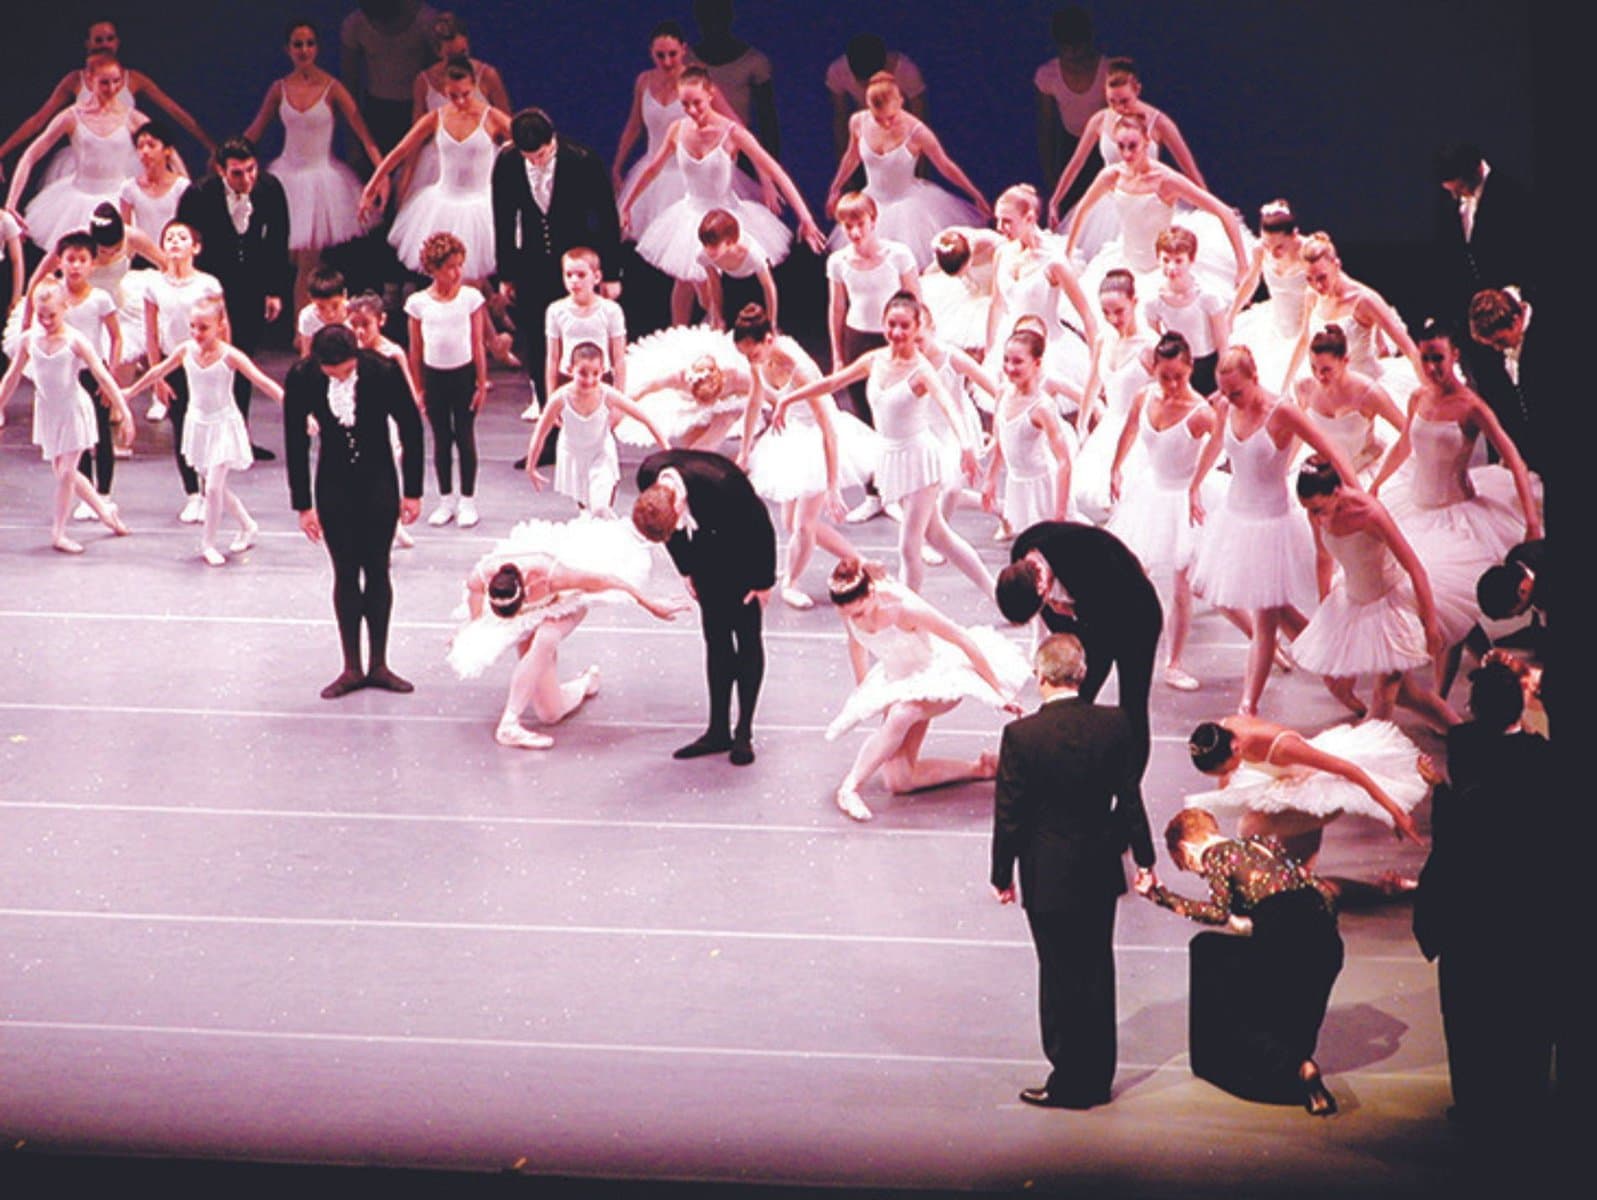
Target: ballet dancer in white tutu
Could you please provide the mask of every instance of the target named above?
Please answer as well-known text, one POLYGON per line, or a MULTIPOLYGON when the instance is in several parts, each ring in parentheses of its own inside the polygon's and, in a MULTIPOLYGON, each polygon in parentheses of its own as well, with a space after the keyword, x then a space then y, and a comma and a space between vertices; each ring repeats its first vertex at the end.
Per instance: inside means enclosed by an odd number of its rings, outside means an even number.
POLYGON ((1001 510, 1006 526, 1017 531, 1043 521, 1063 521, 1070 517, 1072 450, 1070 433, 1041 387, 1044 337, 1032 329, 1019 329, 1004 343, 1002 365, 1005 382, 1000 388, 993 416, 994 446, 982 494, 983 508, 992 512, 997 505, 999 474, 1005 474, 1001 510))
POLYGON ((1291 206, 1285 199, 1274 199, 1259 209, 1259 235, 1251 253, 1247 273, 1237 291, 1231 310, 1232 340, 1251 349, 1264 379, 1283 379, 1293 348, 1302 328, 1304 308, 1308 299, 1308 285, 1301 251, 1304 239, 1291 206), (1257 302, 1254 297, 1262 280, 1269 298, 1257 302))
POLYGON ((1098 337, 1097 321, 1080 282, 1057 238, 1040 227, 1037 191, 1028 184, 1019 184, 1001 193, 995 206, 997 229, 1008 241, 996 251, 987 335, 988 353, 996 357, 1018 317, 1031 314, 1044 320, 1048 347, 1044 361, 1046 375, 1082 386, 1087 378, 1098 337), (1080 320, 1079 330, 1068 330, 1061 318, 1061 303, 1067 300, 1080 320))
MULTIPOLYGON (((1100 525, 1110 520, 1118 498, 1111 485, 1112 471, 1124 429, 1128 428, 1133 399, 1153 381, 1154 348, 1160 337, 1143 323, 1134 274, 1120 267, 1107 273, 1098 288, 1098 300, 1106 325, 1099 339, 1088 382, 1094 394, 1091 404, 1083 404, 1077 414, 1077 428, 1081 446, 1073 483, 1075 508, 1082 518, 1100 525)), ((1144 452, 1141 441, 1133 441, 1120 465, 1123 473, 1135 479, 1143 476, 1144 452)))
POLYGON ((922 758, 921 751, 931 720, 954 709, 964 698, 976 699, 1016 716, 1022 711, 1014 698, 1030 674, 1021 651, 992 628, 962 628, 913 592, 884 578, 879 565, 855 561, 840 563, 829 580, 831 598, 843 619, 856 687, 825 732, 830 741, 880 713, 883 724, 867 738, 834 796, 839 809, 857 822, 873 817, 859 791, 879 770, 890 792, 902 794, 968 780, 991 779, 996 773, 997 753, 983 750, 974 760, 922 758))
POLYGON ((1310 341, 1309 374, 1296 380, 1292 394, 1297 403, 1359 473, 1359 484, 1367 485, 1405 425, 1405 416, 1378 381, 1351 368, 1348 359, 1348 340, 1339 324, 1333 323, 1317 331, 1310 341), (1384 440, 1379 436, 1377 420, 1388 424, 1391 434, 1384 440))
POLYGON ((919 286, 922 300, 934 317, 939 334, 948 344, 973 353, 981 353, 987 346, 988 317, 993 297, 992 283, 997 251, 1007 240, 994 230, 964 226, 942 230, 932 242, 933 262, 921 271, 919 286))

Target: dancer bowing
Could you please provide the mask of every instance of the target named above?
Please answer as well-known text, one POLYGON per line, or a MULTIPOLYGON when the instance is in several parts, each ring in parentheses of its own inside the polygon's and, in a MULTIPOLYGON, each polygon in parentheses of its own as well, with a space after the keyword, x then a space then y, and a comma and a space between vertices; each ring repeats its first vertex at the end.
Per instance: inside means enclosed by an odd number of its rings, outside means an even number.
POLYGON ((1282 382, 1283 392, 1290 386, 1308 350, 1312 331, 1335 321, 1347 337, 1349 365, 1352 369, 1381 383, 1393 395, 1407 395, 1424 377, 1418 350, 1397 312, 1378 292, 1344 274, 1336 248, 1328 235, 1319 231, 1303 239, 1299 255, 1305 265, 1305 280, 1312 295, 1303 310, 1303 321, 1282 382), (1405 361, 1378 358, 1377 335, 1382 334, 1399 349, 1405 361))
POLYGON ((644 544, 624 524, 580 518, 559 524, 534 519, 521 523, 474 566, 465 583, 467 623, 453 637, 447 661, 463 680, 477 677, 508 647, 516 646, 518 657, 494 739, 502 746, 520 749, 548 749, 554 740, 521 724, 528 707, 542 724, 557 724, 598 692, 599 672, 595 665, 563 683, 558 676, 559 646, 586 617, 591 603, 627 598, 661 620, 670 620, 689 606, 655 601, 640 591, 649 574, 650 557, 644 544))
POLYGON ((879 769, 890 792, 901 794, 968 780, 994 778, 998 755, 984 750, 974 761, 921 758, 920 753, 931 719, 952 710, 966 697, 977 699, 1017 716, 1022 711, 1013 699, 1030 674, 1022 654, 991 628, 962 628, 914 593, 885 579, 881 566, 854 560, 841 562, 831 575, 828 588, 848 634, 848 649, 856 687, 825 732, 830 741, 867 719, 881 713, 883 725, 866 740, 836 793, 836 805, 851 819, 864 822, 873 816, 858 792, 879 769))
POLYGON ((310 356, 291 368, 284 383, 284 420, 287 469, 291 498, 301 528, 312 543, 325 541, 334 571, 333 603, 343 655, 343 670, 320 694, 331 700, 367 686, 407 694, 414 686, 391 670, 386 660, 393 597, 389 561, 396 521, 411 525, 419 515, 424 465, 421 421, 406 378, 398 366, 374 352, 358 350, 354 334, 344 326, 328 326, 314 335, 310 356), (314 416, 321 435, 313 493, 307 419, 314 416), (397 424, 402 445, 403 488, 397 479, 388 421, 397 424), (362 669, 361 627, 364 621, 369 639, 368 668, 362 669))
POLYGON ((1214 606, 1236 611, 1232 619, 1252 632, 1238 712, 1255 715, 1275 655, 1278 630, 1295 637, 1307 622, 1297 604, 1313 593, 1313 545, 1305 518, 1290 502, 1287 477, 1298 438, 1330 461, 1344 480, 1357 478, 1341 453, 1298 408, 1269 394, 1260 386, 1252 356, 1245 346, 1228 349, 1219 361, 1216 424, 1194 474, 1190 491, 1193 520, 1207 524, 1192 574, 1193 590, 1214 606), (1200 489, 1224 449, 1233 471, 1224 502, 1216 513, 1205 512, 1200 489))
MULTIPOLYGON (((921 306, 912 294, 900 293, 888 301, 883 314, 888 346, 866 352, 847 367, 790 393, 777 409, 777 422, 785 409, 810 397, 834 392, 857 380, 866 379, 876 428, 884 441, 874 478, 884 503, 900 502, 904 514, 899 529, 900 577, 911 590, 919 592, 924 578, 923 543, 929 543, 985 594, 992 589, 992 579, 972 547, 946 524, 939 504, 943 482, 941 455, 926 412, 928 398, 939 406, 955 431, 964 427, 960 415, 937 374, 915 345, 921 324, 921 306)), ((973 482, 977 468, 974 444, 967 440, 961 446, 962 465, 967 479, 973 482)))
POLYGON ((761 628, 763 608, 775 583, 775 536, 767 510, 746 477, 731 461, 717 454, 673 449, 652 455, 642 463, 636 476, 640 494, 632 512, 632 523, 647 540, 664 544, 699 606, 705 646, 709 697, 708 727, 703 735, 674 752, 673 758, 690 759, 729 751, 730 763, 741 766, 753 763, 752 723, 765 665, 761 628), (738 696, 738 724, 730 722, 734 687, 738 696))
POLYGON ((951 345, 969 353, 980 354, 988 344, 988 319, 993 297, 993 279, 997 250, 1007 241, 1001 234, 986 228, 954 227, 940 232, 932 243, 933 263, 922 270, 919 283, 922 300, 934 317, 941 336, 951 345))
POLYGON ((735 216, 744 235, 759 246, 770 265, 781 263, 788 254, 792 236, 772 212, 737 195, 734 185, 736 155, 745 153, 763 178, 770 180, 798 215, 800 236, 819 254, 824 248, 824 241, 802 197, 785 171, 743 126, 714 109, 715 89, 702 67, 684 69, 677 88, 685 116, 668 127, 666 138, 621 201, 622 232, 632 228, 633 208, 672 160, 682 172, 684 195, 661 211, 638 238, 638 255, 677 281, 672 293, 672 318, 674 324, 686 324, 691 316, 695 285, 706 279, 698 233, 703 218, 713 209, 723 209, 735 216))
POLYGON ((1116 506, 1107 526, 1138 557, 1151 579, 1169 572, 1173 577, 1168 625, 1168 653, 1164 684, 1179 691, 1197 691, 1201 682, 1183 668, 1182 661, 1192 616, 1191 569, 1196 558, 1200 532, 1191 519, 1190 489, 1200 456, 1217 423, 1214 410, 1191 387, 1192 364, 1190 350, 1180 333, 1164 335, 1154 350, 1154 384, 1136 393, 1119 437, 1110 474, 1110 492, 1116 506), (1125 488, 1124 467, 1134 445, 1143 449, 1135 487, 1125 488))
MULTIPOLYGON (((784 602, 797 609, 810 609, 814 602, 797 584, 817 544, 841 561, 858 558, 857 552, 834 523, 845 514, 839 488, 864 482, 870 475, 879 452, 877 437, 869 427, 850 414, 841 413, 830 394, 820 394, 789 410, 781 428, 769 428, 756 438, 760 405, 753 400, 747 405, 739 465, 748 468, 751 482, 761 497, 780 505, 781 525, 790 537, 779 592, 784 602)), ((765 311, 752 303, 739 312, 733 331, 734 341, 762 390, 776 401, 821 377, 818 366, 793 338, 776 334, 765 311)))
MULTIPOLYGON (((947 153, 928 126, 904 110, 903 96, 891 72, 873 74, 866 88, 866 109, 849 117, 849 141, 827 196, 826 213, 833 216, 850 176, 863 165, 866 181, 864 192, 876 202, 882 237, 908 246, 920 271, 932 261, 932 241, 943 228, 954 225, 985 225, 993 213, 985 198, 947 153), (968 205, 927 181, 916 178, 916 168, 923 155, 949 180, 972 198, 968 205)), ((846 234, 835 229, 828 246, 841 248, 846 234)))

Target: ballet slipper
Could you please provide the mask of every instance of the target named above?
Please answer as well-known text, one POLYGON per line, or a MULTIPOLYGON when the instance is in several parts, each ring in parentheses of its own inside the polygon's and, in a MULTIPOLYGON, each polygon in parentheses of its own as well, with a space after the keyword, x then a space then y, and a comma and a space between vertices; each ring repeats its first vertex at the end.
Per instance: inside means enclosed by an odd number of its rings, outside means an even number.
POLYGON ((208 544, 201 547, 201 557, 209 566, 218 567, 225 565, 227 561, 226 556, 216 547, 208 544))
POLYGON ((495 740, 498 744, 511 748, 535 750, 548 749, 554 745, 553 739, 546 735, 527 729, 514 720, 507 719, 501 721, 495 732, 495 740))
POLYGON ((259 526, 252 519, 241 525, 239 534, 230 545, 230 552, 241 553, 252 548, 259 526))
POLYGON ((600 670, 596 664, 587 668, 580 677, 584 686, 584 698, 591 698, 598 693, 600 685, 600 670))
POLYGON ((800 610, 807 610, 813 608, 815 602, 805 593, 790 584, 782 586, 780 593, 782 600, 792 608, 800 610))
POLYGON ((837 790, 835 800, 838 807, 844 814, 856 821, 862 822, 871 820, 873 815, 854 788, 844 785, 837 790))
POLYGON ((945 556, 931 546, 923 544, 920 551, 921 560, 925 564, 931 566, 942 566, 946 561, 945 556))
POLYGON ((60 552, 68 554, 81 554, 85 551, 82 545, 71 538, 61 535, 54 539, 52 543, 52 548, 60 552))
POLYGON ((366 686, 401 694, 407 694, 414 691, 414 685, 385 666, 377 666, 368 671, 365 677, 366 686))
POLYGON ((338 698, 363 688, 366 684, 366 676, 357 669, 345 669, 330 683, 320 691, 321 698, 329 700, 338 698))
POLYGON ((1178 666, 1171 664, 1166 669, 1164 676, 1164 683, 1172 689, 1185 692, 1194 692, 1202 688, 1199 680, 1178 666))
POLYGON ((132 532, 121 517, 119 510, 115 504, 107 503, 106 508, 106 516, 102 519, 105 525, 117 536, 127 536, 132 532))

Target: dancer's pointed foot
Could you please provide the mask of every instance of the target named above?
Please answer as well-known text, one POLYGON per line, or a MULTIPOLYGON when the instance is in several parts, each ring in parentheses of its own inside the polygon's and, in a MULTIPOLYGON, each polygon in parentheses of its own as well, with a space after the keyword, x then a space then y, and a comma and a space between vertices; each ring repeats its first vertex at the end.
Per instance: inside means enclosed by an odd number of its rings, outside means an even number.
POLYGON ((372 668, 365 676, 366 686, 403 694, 413 693, 414 685, 385 666, 372 668))
POLYGON ((241 523, 240 531, 230 546, 230 550, 235 553, 242 553, 252 547, 259 528, 258 524, 252 519, 247 519, 241 523))
POLYGON ((345 669, 334 680, 320 691, 321 698, 329 700, 339 698, 366 686, 366 676, 358 670, 345 669))
POLYGON ((684 760, 698 758, 729 751, 732 747, 733 743, 730 734, 708 731, 697 739, 675 750, 672 755, 673 759, 684 760))
POLYGON ((495 732, 495 739, 498 744, 512 748, 538 750, 551 748, 554 744, 553 739, 546 735, 527 729, 514 720, 502 719, 495 732))
POLYGON ((843 813, 855 821, 862 822, 871 820, 873 815, 854 788, 845 785, 838 789, 835 796, 836 805, 843 813))
POLYGON ((132 532, 121 516, 116 504, 106 501, 106 516, 102 519, 107 528, 111 530, 116 536, 127 536, 132 532))

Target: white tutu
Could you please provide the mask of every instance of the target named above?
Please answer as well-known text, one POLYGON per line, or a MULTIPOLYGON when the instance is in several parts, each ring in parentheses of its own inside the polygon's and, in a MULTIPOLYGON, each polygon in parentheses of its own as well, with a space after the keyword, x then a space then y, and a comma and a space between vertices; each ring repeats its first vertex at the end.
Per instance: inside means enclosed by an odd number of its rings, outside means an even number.
MULTIPOLYGON (((1105 527, 1125 544, 1139 559, 1150 576, 1167 571, 1172 573, 1193 566, 1203 539, 1205 527, 1191 524, 1188 486, 1160 489, 1149 474, 1131 470, 1130 454, 1123 468, 1123 491, 1105 527)), ((1206 512, 1215 512, 1223 502, 1225 483, 1211 470, 1200 487, 1200 497, 1206 512)))
MULTIPOLYGON (((290 250, 313 249, 342 244, 359 236, 363 230, 357 217, 362 186, 355 174, 345 163, 331 159, 322 164, 295 165, 279 157, 267 169, 282 185, 289 210, 290 250)), ((451 229, 467 243, 469 263, 473 243, 464 233, 451 229)))
POLYGON ((1025 655, 1014 643, 992 628, 979 626, 966 629, 1005 690, 998 694, 978 675, 961 649, 946 641, 926 635, 899 634, 899 641, 906 649, 878 660, 844 703, 842 709, 826 730, 827 740, 834 740, 857 724, 884 712, 895 703, 906 701, 958 701, 969 697, 998 708, 1012 700, 1031 674, 1025 655))
POLYGON ((57 240, 67 232, 88 231, 94 210, 101 203, 117 204, 123 180, 119 179, 107 185, 105 190, 89 191, 79 190, 76 175, 69 175, 42 188, 28 205, 24 214, 30 240, 48 253, 54 250, 57 240))
POLYGON ((1467 473, 1474 497, 1440 507, 1421 507, 1414 502, 1411 477, 1408 487, 1399 484, 1397 475, 1382 488, 1380 499, 1418 552, 1422 543, 1428 550, 1454 543, 1456 558, 1464 546, 1473 545, 1490 567, 1526 537, 1526 522, 1511 471, 1500 465, 1473 468, 1467 473))
POLYGON ((1298 335, 1298 330, 1294 328, 1290 333, 1283 333, 1278 322, 1280 302, 1275 298, 1252 305, 1239 314, 1232 326, 1229 345, 1247 347, 1253 355, 1259 379, 1268 390, 1275 391, 1281 387, 1298 335))
POLYGON ((942 450, 939 441, 929 429, 923 429, 912 436, 901 439, 878 438, 879 451, 874 472, 877 489, 883 502, 897 501, 926 487, 944 482, 942 450))
POLYGON ((1217 509, 1208 510, 1192 575, 1193 590, 1213 606, 1252 610, 1295 604, 1315 595, 1315 557, 1312 534, 1306 515, 1296 504, 1278 516, 1260 515, 1236 511, 1229 496, 1217 509))
MULTIPOLYGON (((701 325, 669 327, 639 339, 628 346, 625 361, 628 390, 634 397, 650 385, 687 370, 695 360, 708 356, 714 360, 727 378, 734 372, 746 378, 749 370, 748 361, 737 351, 730 333, 701 325)), ((685 390, 670 386, 644 396, 636 402, 669 440, 675 442, 702 428, 716 416, 747 409, 748 391, 726 392, 708 404, 701 403, 685 390)), ((643 424, 630 417, 623 417, 614 430, 616 438, 630 446, 654 446, 656 441, 643 424)), ((739 421, 728 432, 728 437, 742 438, 742 427, 739 421)))
POLYGON ((949 276, 936 266, 926 268, 920 278, 922 300, 931 313, 938 338, 951 345, 969 351, 985 348, 987 340, 987 326, 991 304, 990 271, 988 275, 988 286, 977 287, 973 283, 971 270, 968 266, 957 276, 949 276))
MULTIPOLYGON (((749 477, 757 493, 766 499, 779 503, 824 493, 826 476, 822 434, 805 404, 792 407, 781 430, 767 430, 757 440, 749 456, 749 477)), ((839 488, 861 485, 870 477, 879 454, 879 439, 875 431, 851 414, 840 412, 828 396, 821 402, 833 406, 830 415, 837 451, 837 481, 839 488)))
MULTIPOLYGON (((1072 472, 1073 501, 1083 520, 1101 525, 1109 521, 1116 506, 1110 498, 1110 479, 1114 456, 1129 412, 1123 408, 1118 411, 1108 410, 1085 438, 1072 472)), ((1135 437, 1122 465, 1124 492, 1128 493, 1143 486, 1148 468, 1147 453, 1140 437, 1135 437)), ((1124 493, 1119 503, 1126 502, 1124 493)))
POLYGON ((36 387, 32 416, 32 442, 40 447, 43 460, 50 461, 64 455, 71 455, 94 447, 97 441, 97 431, 92 401, 86 392, 74 382, 70 396, 54 402, 43 400, 36 387))
MULTIPOLYGON (((916 178, 901 185, 903 192, 890 198, 868 185, 865 190, 877 203, 877 231, 880 238, 900 243, 907 247, 915 257, 917 269, 924 271, 933 260, 932 243, 943 230, 951 226, 983 226, 985 222, 974 205, 929 181, 916 178)), ((828 238, 827 252, 839 250, 848 245, 846 233, 839 224, 828 238)), ((939 322, 939 330, 946 338, 947 332, 939 322)))
POLYGON ((246 470, 253 464, 253 456, 246 427, 242 416, 235 407, 213 417, 200 414, 191 407, 185 422, 180 448, 182 456, 197 473, 203 476, 215 466, 225 466, 234 471, 246 470))
MULTIPOLYGON (((627 520, 597 518, 584 514, 563 523, 532 519, 518 523, 473 570, 490 575, 505 563, 518 563, 532 556, 546 555, 570 569, 617 577, 641 589, 648 577, 652 559, 650 549, 627 520)), ((461 679, 480 676, 506 649, 528 638, 541 623, 587 611, 588 605, 630 599, 620 592, 584 593, 567 591, 524 606, 512 619, 497 617, 485 603, 482 616, 463 625, 453 637, 446 660, 461 679)), ((463 603, 455 614, 464 619, 467 611, 463 603)))
MULTIPOLYGON (((690 195, 684 195, 661 211, 643 230, 637 242, 637 253, 656 268, 675 279, 698 283, 705 281, 706 273, 700 259, 704 247, 698 237, 699 223, 712 208, 724 208, 736 218, 743 238, 756 244, 773 267, 785 260, 791 247, 792 235, 785 225, 762 204, 738 196, 738 179, 748 179, 740 171, 732 170, 734 197, 707 203, 690 195)), ((638 219, 634 209, 634 227, 638 219)))
MULTIPOLYGON (((1242 809, 1262 813, 1299 813, 1327 820, 1346 812, 1369 817, 1390 828, 1393 818, 1360 787, 1336 775, 1307 768, 1292 768, 1278 776, 1246 764, 1236 771, 1227 787, 1185 796, 1183 806, 1213 811, 1242 809)), ((1393 723, 1373 720, 1357 725, 1337 725, 1307 740, 1310 746, 1361 766, 1388 797, 1404 812, 1411 812, 1429 790, 1418 772, 1419 750, 1393 723)))
MULTIPOLYGON (((1223 224, 1213 213, 1178 202, 1168 224, 1178 225, 1191 231, 1198 238, 1198 250, 1193 272, 1201 285, 1223 296, 1234 296, 1237 289, 1238 266, 1223 224)), ((1104 278, 1111 269, 1121 268, 1131 270, 1135 278, 1138 296, 1153 296, 1163 282, 1150 246, 1145 253, 1128 253, 1122 242, 1122 234, 1118 231, 1113 238, 1105 242, 1089 258, 1080 237, 1073 253, 1073 263, 1077 268, 1081 287, 1088 297, 1096 296, 1104 278)), ((1104 197, 1088 217, 1089 224, 1097 215, 1097 210, 1109 206, 1113 212, 1114 198, 1113 194, 1104 197)), ((1242 233, 1245 254, 1250 251, 1256 239, 1244 225, 1242 233)))
POLYGON ((464 279, 482 280, 493 274, 496 264, 493 221, 490 194, 486 191, 468 195, 447 191, 439 183, 415 192, 401 208, 393 223, 388 239, 403 263, 413 271, 422 272, 420 253, 423 243, 435 232, 453 233, 466 246, 464 279))
POLYGON ((1412 587, 1406 579, 1376 600, 1363 604, 1352 602, 1345 587, 1336 583, 1292 644, 1292 657, 1302 668, 1323 676, 1342 677, 1415 669, 1430 660, 1416 607, 1412 587))

